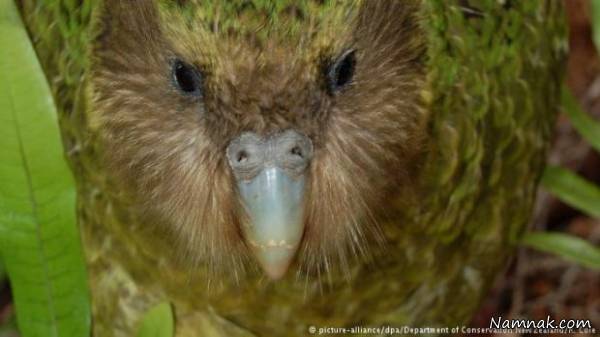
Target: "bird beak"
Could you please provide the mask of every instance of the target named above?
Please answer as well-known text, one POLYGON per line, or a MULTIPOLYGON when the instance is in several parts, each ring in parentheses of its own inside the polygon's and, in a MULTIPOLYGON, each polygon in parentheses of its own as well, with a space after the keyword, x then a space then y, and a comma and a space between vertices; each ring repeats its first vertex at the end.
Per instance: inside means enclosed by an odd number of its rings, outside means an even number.
POLYGON ((313 153, 313 147, 311 139, 298 131, 290 129, 263 137, 251 132, 246 132, 231 141, 226 150, 228 161, 236 180, 238 192, 248 219, 242 225, 242 231, 247 242, 266 274, 273 279, 279 279, 285 274, 296 254, 304 232, 304 198, 307 172, 313 153))
POLYGON ((238 181, 238 189, 250 222, 243 225, 243 231, 246 240, 267 275, 274 280, 281 278, 286 272, 294 257, 301 241, 304 230, 304 206, 305 174, 292 178, 283 170, 277 167, 265 167, 261 172, 250 180, 245 180, 238 181))

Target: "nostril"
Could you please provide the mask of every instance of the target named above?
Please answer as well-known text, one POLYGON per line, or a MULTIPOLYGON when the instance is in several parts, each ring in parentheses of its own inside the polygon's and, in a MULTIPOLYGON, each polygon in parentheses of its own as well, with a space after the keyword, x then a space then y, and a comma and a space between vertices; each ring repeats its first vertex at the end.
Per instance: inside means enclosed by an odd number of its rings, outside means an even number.
POLYGON ((298 157, 302 158, 304 157, 303 152, 300 146, 294 146, 290 151, 291 154, 298 157))
POLYGON ((240 150, 236 155, 236 157, 235 157, 238 163, 243 163, 247 161, 248 159, 248 153, 244 150, 240 150))
POLYGON ((278 167, 283 169, 293 176, 298 176, 304 173, 310 162, 313 155, 313 147, 311 139, 305 135, 294 130, 288 130, 267 136, 266 139, 250 132, 245 132, 231 141, 225 150, 228 163, 237 179, 248 180, 255 176, 265 167, 278 167))
POLYGON ((266 144, 260 137, 253 133, 246 132, 231 141, 225 150, 226 152, 227 162, 235 175, 236 179, 249 180, 259 173, 265 162, 265 154, 266 144))
POLYGON ((311 160, 313 153, 312 141, 305 135, 294 130, 288 130, 275 135, 269 140, 275 157, 275 164, 291 172, 293 171, 295 175, 300 174, 306 169, 311 160))

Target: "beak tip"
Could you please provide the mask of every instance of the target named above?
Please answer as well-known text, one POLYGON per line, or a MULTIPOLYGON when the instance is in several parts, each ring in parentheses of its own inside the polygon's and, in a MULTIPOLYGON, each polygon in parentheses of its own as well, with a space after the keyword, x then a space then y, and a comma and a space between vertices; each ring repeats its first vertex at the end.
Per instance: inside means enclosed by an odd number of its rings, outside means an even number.
POLYGON ((276 281, 282 279, 285 274, 288 270, 289 264, 274 265, 267 266, 263 264, 262 266, 265 273, 272 281, 276 281))
POLYGON ((276 248, 269 251, 255 252, 258 261, 264 272, 271 280, 275 281, 279 280, 283 278, 290 266, 295 255, 295 249, 292 251, 282 251, 276 248))

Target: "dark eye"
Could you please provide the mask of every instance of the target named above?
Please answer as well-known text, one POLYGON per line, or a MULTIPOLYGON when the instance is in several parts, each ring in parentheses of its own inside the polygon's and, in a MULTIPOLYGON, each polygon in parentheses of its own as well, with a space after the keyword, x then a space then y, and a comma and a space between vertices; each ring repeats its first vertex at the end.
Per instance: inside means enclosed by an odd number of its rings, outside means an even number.
POLYGON ((331 93, 335 93, 349 84, 352 80, 354 74, 356 62, 355 50, 349 50, 345 52, 332 63, 328 66, 326 72, 328 88, 331 93))
POLYGON ((179 60, 175 60, 173 64, 172 72, 173 80, 175 84, 179 90, 186 94, 199 95, 201 94, 202 80, 200 73, 193 67, 179 60))

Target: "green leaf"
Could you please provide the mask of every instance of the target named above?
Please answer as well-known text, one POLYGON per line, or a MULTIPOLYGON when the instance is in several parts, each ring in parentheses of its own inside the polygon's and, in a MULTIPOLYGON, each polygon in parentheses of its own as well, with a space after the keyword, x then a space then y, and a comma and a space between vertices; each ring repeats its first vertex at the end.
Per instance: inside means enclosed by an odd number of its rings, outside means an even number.
POLYGON ((535 248, 539 250, 555 254, 566 259, 596 270, 600 270, 600 248, 596 247, 590 243, 580 238, 570 235, 558 233, 546 232, 537 232, 525 234, 520 242, 527 246, 535 248))
POLYGON ((600 188, 592 183, 582 178, 566 169, 554 166, 548 166, 545 170, 542 177, 542 186, 564 202, 596 218, 600 218, 600 188))
POLYGON ((600 53, 600 0, 591 0, 590 7, 591 5, 591 17, 593 33, 593 41, 596 47, 597 51, 599 51, 600 53))
POLYGON ((22 337, 84 337, 90 335, 90 308, 85 269, 78 230, 75 219, 75 190, 73 180, 64 158, 57 121, 57 114, 48 85, 23 25, 13 0, 0 0, 0 206, 0 253, 12 287, 19 329, 22 337))
POLYGON ((162 302, 151 309, 144 315, 138 332, 137 337, 172 337, 174 332, 174 321, 172 309, 168 302, 162 302))
POLYGON ((585 139, 598 151, 600 151, 600 121, 598 121, 582 110, 578 102, 566 85, 563 85, 562 92, 562 106, 571 123, 574 127, 581 135, 585 139))

